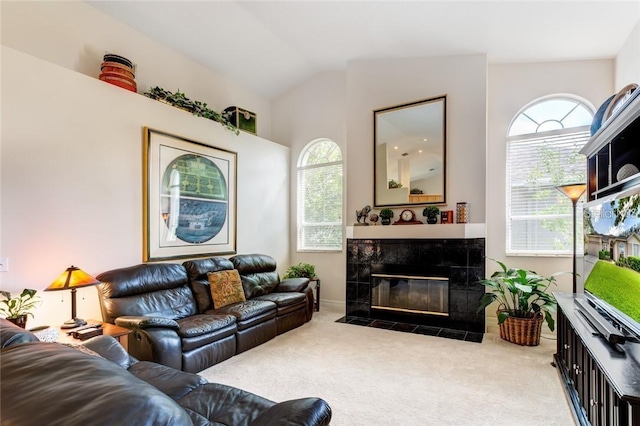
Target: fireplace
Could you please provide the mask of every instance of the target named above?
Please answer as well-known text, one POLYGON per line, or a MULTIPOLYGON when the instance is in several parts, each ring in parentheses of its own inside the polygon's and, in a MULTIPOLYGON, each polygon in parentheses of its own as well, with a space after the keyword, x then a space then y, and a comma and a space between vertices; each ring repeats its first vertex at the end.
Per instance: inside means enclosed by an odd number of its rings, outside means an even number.
POLYGON ((420 276, 400 275, 372 274, 371 299, 371 309, 401 312, 416 314, 448 316, 448 278, 420 276))
MULTIPOLYGON (((366 238, 347 238, 346 287, 346 316, 377 320, 384 320, 400 323, 439 327, 455 330, 481 333, 485 331, 485 312, 475 313, 485 289, 478 281, 485 276, 485 238, 404 238, 400 239, 384 238, 372 239, 366 238), (424 296, 400 296, 400 290, 421 288, 424 296)), ((410 228, 406 227, 368 227, 373 228, 410 228)), ((443 228, 456 225, 437 225, 443 228)))

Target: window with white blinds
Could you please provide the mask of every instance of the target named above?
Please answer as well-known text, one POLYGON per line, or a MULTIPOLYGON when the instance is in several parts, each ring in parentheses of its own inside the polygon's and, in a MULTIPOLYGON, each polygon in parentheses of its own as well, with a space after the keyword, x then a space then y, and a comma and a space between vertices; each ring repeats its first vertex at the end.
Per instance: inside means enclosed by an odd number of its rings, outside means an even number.
MULTIPOLYGON (((555 188, 560 185, 586 181, 586 158, 578 152, 590 138, 589 129, 593 114, 589 107, 574 98, 548 98, 533 103, 517 115, 512 122, 507 143, 506 250, 507 254, 538 255, 571 255, 573 248, 573 213, 571 201, 555 188)), ((582 213, 579 202, 577 216, 577 252, 582 251, 582 213)))
POLYGON ((297 172, 297 251, 342 251, 343 207, 343 163, 340 148, 332 140, 322 139, 310 143, 303 151, 299 158, 297 172))

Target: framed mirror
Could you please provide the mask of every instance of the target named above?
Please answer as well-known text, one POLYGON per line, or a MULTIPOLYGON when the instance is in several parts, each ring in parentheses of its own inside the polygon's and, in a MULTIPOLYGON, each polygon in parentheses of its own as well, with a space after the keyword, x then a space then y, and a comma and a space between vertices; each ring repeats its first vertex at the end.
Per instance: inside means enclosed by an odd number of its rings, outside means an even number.
POLYGON ((374 111, 374 207, 395 207, 446 203, 446 96, 433 98, 386 108, 374 111))

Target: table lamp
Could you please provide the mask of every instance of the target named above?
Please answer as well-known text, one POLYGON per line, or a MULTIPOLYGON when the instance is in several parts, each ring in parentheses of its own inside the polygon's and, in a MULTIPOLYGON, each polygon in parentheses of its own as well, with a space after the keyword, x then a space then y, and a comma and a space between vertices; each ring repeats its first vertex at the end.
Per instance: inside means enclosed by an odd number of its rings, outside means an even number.
POLYGON ((100 282, 90 275, 73 265, 68 268, 51 284, 43 291, 54 291, 71 289, 71 319, 65 322, 61 327, 63 329, 67 329, 79 327, 88 324, 85 320, 76 317, 76 298, 77 288, 96 285, 100 283, 100 282))
POLYGON ((557 189, 565 195, 572 201, 573 213, 573 293, 577 293, 577 279, 576 256, 576 208, 577 202, 586 190, 587 185, 583 183, 574 183, 558 186, 557 189))

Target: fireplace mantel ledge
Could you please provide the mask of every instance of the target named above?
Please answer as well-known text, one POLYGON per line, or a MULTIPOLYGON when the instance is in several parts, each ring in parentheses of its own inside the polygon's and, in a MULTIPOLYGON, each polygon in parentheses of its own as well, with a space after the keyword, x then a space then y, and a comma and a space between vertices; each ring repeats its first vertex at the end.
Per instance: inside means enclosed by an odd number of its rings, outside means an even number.
POLYGON ((384 226, 380 225, 371 226, 346 226, 346 239, 445 239, 450 238, 461 239, 486 238, 485 223, 469 223, 467 224, 455 224, 391 225, 384 226))

